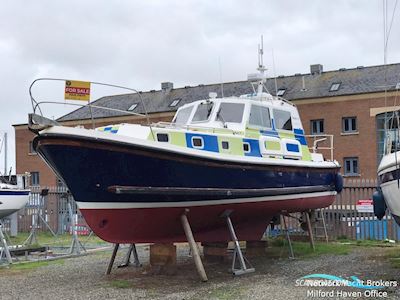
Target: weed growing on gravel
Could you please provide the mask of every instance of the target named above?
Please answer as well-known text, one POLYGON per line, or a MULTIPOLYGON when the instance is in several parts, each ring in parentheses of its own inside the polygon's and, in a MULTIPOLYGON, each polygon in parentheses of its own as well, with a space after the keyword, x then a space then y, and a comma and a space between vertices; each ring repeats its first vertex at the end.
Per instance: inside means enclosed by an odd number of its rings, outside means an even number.
POLYGON ((0 269, 0 270, 5 272, 10 271, 27 271, 34 270, 38 268, 50 265, 60 265, 64 264, 65 260, 59 259, 61 260, 45 261, 38 261, 23 263, 19 263, 10 265, 8 269, 4 268, 0 269))
MULTIPOLYGON (((309 242, 302 242, 296 241, 292 243, 294 253, 296 257, 312 257, 324 254, 345 255, 349 253, 351 249, 351 245, 331 242, 332 243, 316 242, 315 247, 315 251, 311 248, 309 242)), ((277 238, 269 240, 270 249, 268 249, 267 253, 274 253, 278 250, 281 250, 288 247, 288 244, 286 240, 282 238, 277 238)))
POLYGON ((386 252, 384 256, 388 259, 392 267, 396 268, 400 268, 400 251, 399 247, 396 247, 387 251, 386 252))
POLYGON ((211 290, 207 296, 207 298, 223 300, 234 299, 242 298, 240 297, 243 293, 243 288, 242 288, 235 286, 234 288, 230 287, 222 286, 224 287, 219 287, 213 290, 211 290))
POLYGON ((110 285, 115 288, 128 288, 132 287, 131 281, 130 283, 128 280, 115 279, 115 280, 110 281, 110 285))

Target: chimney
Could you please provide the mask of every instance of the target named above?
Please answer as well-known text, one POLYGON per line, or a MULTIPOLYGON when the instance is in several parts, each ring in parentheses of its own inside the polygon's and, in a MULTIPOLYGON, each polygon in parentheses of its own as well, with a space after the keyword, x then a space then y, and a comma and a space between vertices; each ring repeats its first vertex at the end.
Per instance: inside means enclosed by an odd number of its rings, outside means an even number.
POLYGON ((310 65, 310 71, 311 75, 318 75, 322 73, 323 71, 323 65, 319 64, 313 64, 315 65, 310 65))
POLYGON ((173 83, 171 82, 162 82, 161 85, 161 89, 164 91, 169 91, 173 89, 173 83))

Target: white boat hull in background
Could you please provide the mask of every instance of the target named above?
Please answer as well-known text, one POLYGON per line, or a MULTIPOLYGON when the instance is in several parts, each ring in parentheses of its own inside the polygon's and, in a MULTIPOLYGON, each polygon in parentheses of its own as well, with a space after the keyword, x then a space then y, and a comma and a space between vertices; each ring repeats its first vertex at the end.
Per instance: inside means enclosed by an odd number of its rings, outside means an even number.
POLYGON ((29 190, 7 189, 0 189, 0 219, 1 219, 10 215, 24 207, 27 203, 29 199, 29 190))

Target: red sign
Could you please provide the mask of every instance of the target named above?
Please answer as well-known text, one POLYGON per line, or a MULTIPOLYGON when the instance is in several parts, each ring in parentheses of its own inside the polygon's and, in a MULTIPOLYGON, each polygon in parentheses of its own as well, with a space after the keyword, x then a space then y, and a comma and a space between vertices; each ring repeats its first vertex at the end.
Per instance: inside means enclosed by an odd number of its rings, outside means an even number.
POLYGON ((365 199, 367 200, 358 200, 356 204, 356 208, 358 212, 367 213, 373 213, 373 200, 369 199, 365 199))
POLYGON ((373 205, 373 200, 369 199, 365 200, 358 200, 356 205, 373 205))

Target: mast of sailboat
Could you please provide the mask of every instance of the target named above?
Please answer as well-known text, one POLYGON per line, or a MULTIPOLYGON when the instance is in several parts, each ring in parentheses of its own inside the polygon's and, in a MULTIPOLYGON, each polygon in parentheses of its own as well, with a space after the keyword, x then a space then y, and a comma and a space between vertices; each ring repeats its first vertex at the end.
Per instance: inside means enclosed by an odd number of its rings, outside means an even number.
MULTIPOLYGON (((2 153, 4 147, 4 174, 3 172, 4 179, 7 174, 7 132, 4 132, 3 137, 0 137, 0 153, 2 153)), ((1 175, 1 170, 0 173, 1 175)))
POLYGON ((7 132, 5 132, 4 135, 4 176, 8 175, 7 174, 7 132))

